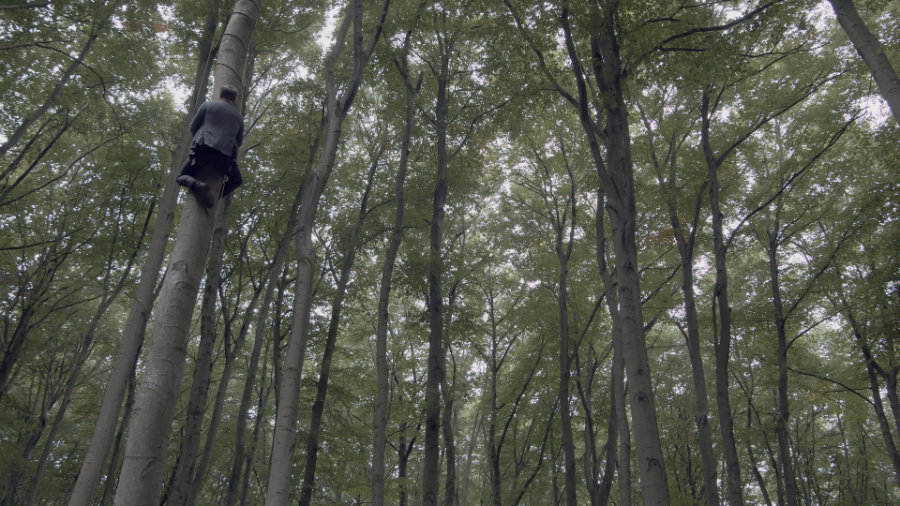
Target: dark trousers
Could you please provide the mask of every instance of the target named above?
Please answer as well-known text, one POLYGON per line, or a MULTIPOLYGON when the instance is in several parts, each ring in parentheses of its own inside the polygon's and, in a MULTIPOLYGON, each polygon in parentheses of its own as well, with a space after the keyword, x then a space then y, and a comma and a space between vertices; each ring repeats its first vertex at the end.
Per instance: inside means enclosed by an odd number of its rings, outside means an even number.
POLYGON ((234 159, 206 146, 201 145, 192 150, 189 158, 187 162, 180 172, 179 176, 186 175, 194 178, 198 170, 201 166, 211 165, 218 168, 223 174, 227 176, 227 181, 224 186, 222 196, 230 194, 235 189, 243 183, 242 176, 237 163, 234 159))

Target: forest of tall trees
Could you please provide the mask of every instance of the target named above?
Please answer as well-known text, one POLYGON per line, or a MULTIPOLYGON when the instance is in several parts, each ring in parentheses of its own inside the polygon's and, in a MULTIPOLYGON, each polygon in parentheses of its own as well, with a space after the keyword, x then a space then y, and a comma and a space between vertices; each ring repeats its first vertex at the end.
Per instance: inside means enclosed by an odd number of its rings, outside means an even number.
POLYGON ((900 504, 900 3, 893 0, 592 1, 466 0, 7 0, 0 10, 0 505, 329 505, 849 505, 900 504), (190 120, 199 106, 226 85, 237 88, 246 134, 238 156, 245 184, 208 210, 174 182, 191 144, 190 120))

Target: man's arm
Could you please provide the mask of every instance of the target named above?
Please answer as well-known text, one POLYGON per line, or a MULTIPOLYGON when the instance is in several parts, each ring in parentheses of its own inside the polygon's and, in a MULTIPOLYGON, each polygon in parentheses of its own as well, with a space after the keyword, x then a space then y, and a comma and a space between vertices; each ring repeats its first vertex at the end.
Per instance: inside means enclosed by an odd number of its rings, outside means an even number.
POLYGON ((206 103, 204 103, 199 108, 191 122, 190 126, 190 130, 192 135, 196 133, 202 125, 205 119, 206 103))

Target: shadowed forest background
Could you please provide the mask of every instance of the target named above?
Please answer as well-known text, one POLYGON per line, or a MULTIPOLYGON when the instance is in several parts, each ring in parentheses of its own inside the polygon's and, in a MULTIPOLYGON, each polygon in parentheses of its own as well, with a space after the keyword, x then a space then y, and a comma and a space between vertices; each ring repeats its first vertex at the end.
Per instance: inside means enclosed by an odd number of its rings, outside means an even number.
POLYGON ((900 3, 891 0, 611 1, 211 0, 8 0, 0 13, 0 504, 331 504, 522 505, 739 504, 900 504, 900 187, 900 79, 900 3), (205 215, 211 232, 208 260, 193 271, 196 306, 175 307, 190 319, 171 349, 186 359, 150 359, 164 288, 181 219, 195 220, 193 197, 173 182, 187 155, 193 111, 225 83, 238 87, 246 134, 239 156, 245 184, 205 215), (174 386, 151 403, 140 391, 161 376, 174 386))

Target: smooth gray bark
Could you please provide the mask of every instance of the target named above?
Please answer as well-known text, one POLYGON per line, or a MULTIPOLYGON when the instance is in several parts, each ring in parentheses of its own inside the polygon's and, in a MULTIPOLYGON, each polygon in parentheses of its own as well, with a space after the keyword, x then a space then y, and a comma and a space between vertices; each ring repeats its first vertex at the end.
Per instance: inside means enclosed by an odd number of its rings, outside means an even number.
MULTIPOLYGON (((144 374, 138 390, 135 408, 126 444, 125 456, 115 501, 119 505, 156 505, 159 501, 171 426, 184 366, 188 333, 201 277, 210 245, 213 228, 214 211, 203 208, 196 198, 188 197, 185 203, 173 253, 162 289, 144 374)), ((222 39, 215 79, 215 93, 225 84, 230 84, 241 90, 246 90, 241 81, 251 39, 260 10, 259 0, 237 0, 222 39)), ((198 179, 207 183, 214 195, 220 194, 224 178, 215 169, 209 168, 198 173, 198 179)))
POLYGON ((216 303, 228 225, 230 218, 231 197, 229 197, 216 207, 215 225, 206 272, 200 314, 200 336, 189 398, 185 414, 184 433, 169 492, 165 498, 165 503, 174 506, 187 506, 201 438, 212 370, 213 356, 217 334, 216 323, 216 303))
POLYGON ((900 79, 887 56, 885 49, 878 40, 869 30, 861 18, 852 0, 829 0, 838 20, 856 49, 867 65, 878 87, 881 94, 888 104, 896 121, 900 124, 900 79))
MULTIPOLYGON (((213 210, 206 210, 194 197, 188 197, 185 203, 173 253, 160 296, 160 300, 144 375, 139 385, 135 406, 126 443, 125 456, 116 495, 115 504, 123 506, 140 505, 158 505, 166 462, 166 453, 185 360, 188 332, 213 229, 213 210)), ((206 182, 214 193, 220 192, 223 182, 215 168, 209 168, 198 173, 198 179, 206 182)))
POLYGON ((267 506, 283 506, 289 502, 292 481, 293 453, 296 442, 296 428, 299 398, 299 388, 309 331, 315 257, 312 240, 312 231, 320 199, 331 175, 341 135, 342 125, 350 110, 362 80, 365 67, 380 36, 390 0, 385 0, 380 10, 380 15, 369 42, 364 47, 363 34, 363 12, 361 0, 353 0, 336 33, 336 42, 327 59, 325 67, 326 95, 326 118, 322 152, 315 168, 304 185, 295 243, 298 271, 295 289, 293 323, 279 383, 277 409, 268 483, 265 502, 267 506), (353 62, 352 73, 342 95, 338 98, 335 77, 335 68, 342 51, 351 22, 353 26, 353 62))
POLYGON ((299 502, 300 506, 309 506, 312 500, 320 438, 327 395, 327 390, 331 369, 332 359, 336 345, 344 300, 350 279, 350 273, 356 258, 361 230, 368 211, 368 200, 383 147, 375 155, 370 167, 360 206, 348 238, 347 247, 342 259, 340 273, 332 306, 332 311, 322 358, 316 396, 311 410, 310 425, 307 442, 306 463, 299 502))
POLYGON ((198 64, 189 111, 166 179, 165 186, 147 255, 123 331, 123 335, 104 394, 92 437, 69 501, 69 506, 87 506, 91 503, 102 472, 103 464, 109 452, 127 386, 131 383, 135 372, 135 364, 144 340, 146 326, 154 300, 154 293, 174 217, 178 193, 175 178, 187 157, 191 141, 190 120, 206 93, 212 54, 212 42, 218 22, 218 10, 211 10, 198 44, 198 64))

